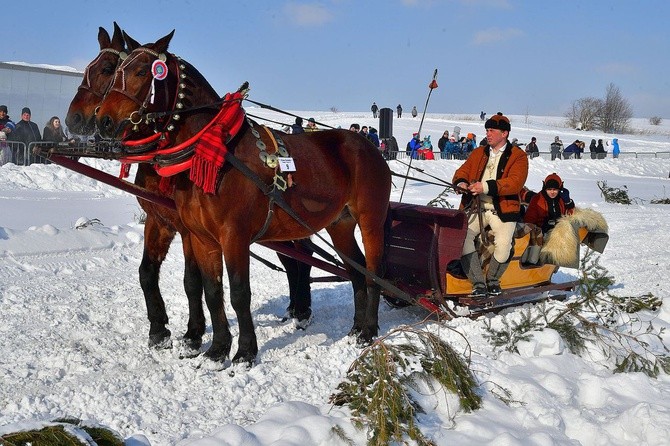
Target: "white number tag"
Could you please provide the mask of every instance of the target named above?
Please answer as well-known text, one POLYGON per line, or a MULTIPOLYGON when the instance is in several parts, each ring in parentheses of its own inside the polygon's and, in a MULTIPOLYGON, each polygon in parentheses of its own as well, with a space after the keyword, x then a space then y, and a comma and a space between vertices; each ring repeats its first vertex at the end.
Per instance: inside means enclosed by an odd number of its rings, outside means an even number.
POLYGON ((292 172, 296 171, 295 164, 293 158, 289 157, 278 157, 279 166, 281 172, 292 172))

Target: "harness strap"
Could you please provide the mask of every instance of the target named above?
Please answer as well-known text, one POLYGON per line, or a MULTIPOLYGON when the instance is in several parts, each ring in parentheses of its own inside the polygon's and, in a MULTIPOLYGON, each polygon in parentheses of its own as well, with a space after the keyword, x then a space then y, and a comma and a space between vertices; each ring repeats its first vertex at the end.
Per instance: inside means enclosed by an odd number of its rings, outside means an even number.
POLYGON ((225 156, 227 162, 237 169, 248 178, 266 195, 271 195, 277 205, 297 222, 319 238, 329 247, 335 251, 342 259, 354 269, 361 274, 397 297, 409 303, 414 303, 414 300, 410 294, 400 289, 388 281, 376 275, 343 253, 334 246, 299 216, 285 201, 275 188, 271 188, 264 183, 252 170, 231 153, 227 152, 225 156))

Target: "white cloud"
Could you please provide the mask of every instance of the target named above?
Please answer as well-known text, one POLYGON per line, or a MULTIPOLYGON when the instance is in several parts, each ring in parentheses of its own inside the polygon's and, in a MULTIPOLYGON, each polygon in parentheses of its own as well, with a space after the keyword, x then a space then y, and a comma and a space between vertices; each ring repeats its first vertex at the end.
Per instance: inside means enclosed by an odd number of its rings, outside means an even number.
POLYGON ((319 26, 332 20, 333 15, 327 8, 322 5, 314 3, 309 4, 305 3, 289 2, 284 6, 284 11, 288 18, 296 24, 303 26, 319 26))
POLYGON ((523 31, 514 28, 502 29, 496 28, 492 28, 487 30, 483 30, 476 33, 473 39, 473 43, 476 45, 481 45, 496 42, 509 40, 524 35, 523 31))

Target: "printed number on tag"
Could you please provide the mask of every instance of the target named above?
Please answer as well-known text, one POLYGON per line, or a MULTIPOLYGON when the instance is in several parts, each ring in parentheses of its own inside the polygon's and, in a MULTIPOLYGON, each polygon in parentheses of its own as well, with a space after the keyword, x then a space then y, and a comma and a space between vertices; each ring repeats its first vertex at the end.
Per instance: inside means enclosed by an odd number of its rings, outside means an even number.
POLYGON ((282 172, 292 172, 296 171, 295 164, 293 158, 289 157, 279 157, 278 160, 281 173, 282 172))

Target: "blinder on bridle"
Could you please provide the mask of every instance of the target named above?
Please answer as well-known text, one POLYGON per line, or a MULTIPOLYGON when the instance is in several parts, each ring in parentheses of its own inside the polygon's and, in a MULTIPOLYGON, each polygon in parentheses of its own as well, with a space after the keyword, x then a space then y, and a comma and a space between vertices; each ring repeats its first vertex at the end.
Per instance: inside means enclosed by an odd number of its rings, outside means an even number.
POLYGON ((83 90, 88 92, 101 99, 107 94, 113 84, 113 81, 108 84, 103 92, 95 91, 91 86, 90 71, 90 67, 97 63, 100 58, 106 53, 111 53, 117 56, 118 58, 115 68, 115 72, 123 61, 127 58, 128 54, 124 51, 120 51, 109 48, 102 48, 98 55, 92 62, 88 64, 84 71, 84 75, 85 85, 83 82, 78 88, 78 90, 83 90))
MULTIPOLYGON (((181 118, 178 113, 184 106, 180 100, 184 98, 186 85, 182 80, 186 78, 186 74, 182 72, 186 68, 179 57, 175 56, 169 60, 166 53, 159 53, 149 48, 139 47, 131 52, 121 63, 116 72, 110 90, 121 94, 138 105, 139 109, 132 112, 127 119, 132 125, 133 132, 139 130, 139 126, 143 121, 148 125, 152 123, 157 124, 157 116, 169 116, 164 126, 164 131, 173 131, 175 127, 171 121, 177 121, 181 118), (156 58, 152 64, 152 76, 151 85, 143 100, 131 94, 127 90, 125 71, 129 65, 144 53, 156 58), (168 63, 175 72, 177 80, 177 91, 172 109, 156 113, 145 113, 148 106, 154 103, 154 98, 156 94, 156 82, 161 82, 167 79, 169 70, 168 63), (116 88, 117 76, 121 76, 121 86, 116 88)), ((168 101, 167 82, 163 85, 165 108, 169 107, 168 101)))

